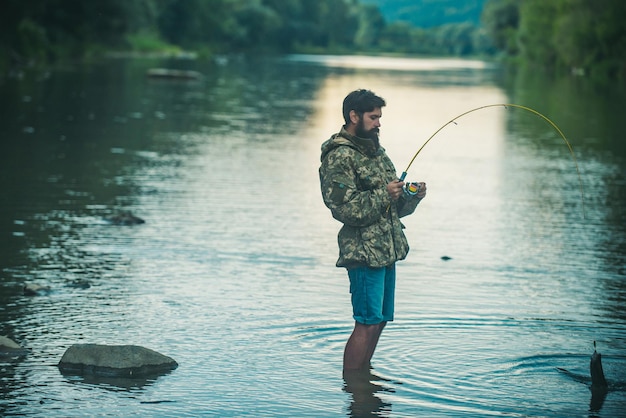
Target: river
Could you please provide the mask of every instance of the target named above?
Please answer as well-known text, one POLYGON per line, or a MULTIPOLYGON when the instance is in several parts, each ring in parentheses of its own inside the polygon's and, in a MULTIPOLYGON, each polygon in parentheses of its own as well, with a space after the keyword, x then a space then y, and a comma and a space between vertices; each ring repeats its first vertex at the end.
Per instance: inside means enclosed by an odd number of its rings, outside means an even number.
POLYGON ((471 60, 293 55, 286 57, 227 58, 217 61, 158 59, 113 59, 41 72, 27 71, 0 83, 0 186, 0 332, 29 350, 22 358, 0 358, 0 416, 270 416, 519 417, 626 416, 626 144, 623 126, 624 88, 591 86, 584 78, 547 79, 533 72, 510 74, 489 63, 471 60), (374 357, 371 375, 356 383, 342 379, 342 350, 353 325, 345 270, 335 268, 337 223, 322 203, 317 172, 320 144, 342 126, 341 103, 347 92, 366 87, 385 98, 380 139, 400 173, 426 139, 445 125, 420 153, 408 172, 408 180, 428 182, 428 196, 404 223, 412 252, 399 264, 395 321, 387 326, 374 357), (66 349, 74 343, 140 344, 176 359, 179 368, 155 379, 122 380, 62 375, 56 366, 66 349), (605 395, 591 396, 588 362, 596 340, 610 388, 605 395), (196 80, 167 80, 146 78, 146 71, 157 66, 201 72, 196 80), (477 107, 505 103, 531 107, 554 122, 572 145, 573 156, 556 130, 537 115, 516 107, 493 106, 455 118, 477 107), (147 221, 143 225, 111 226, 103 217, 126 210, 147 221), (42 294, 28 297, 22 289, 27 282, 51 288, 42 294))

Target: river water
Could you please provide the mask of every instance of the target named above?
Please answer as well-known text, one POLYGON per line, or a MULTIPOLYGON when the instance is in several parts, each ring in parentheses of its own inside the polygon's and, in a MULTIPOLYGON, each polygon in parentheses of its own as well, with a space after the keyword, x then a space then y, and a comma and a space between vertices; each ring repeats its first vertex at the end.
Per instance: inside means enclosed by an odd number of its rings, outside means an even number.
POLYGON ((291 56, 279 58, 233 58, 212 62, 154 59, 114 59, 77 67, 70 66, 6 79, 0 84, 2 120, 0 130, 0 331, 30 351, 25 357, 0 359, 0 415, 11 416, 393 416, 626 417, 626 140, 623 127, 624 90, 587 85, 583 78, 548 80, 532 73, 507 74, 484 62, 447 59, 291 56), (380 138, 400 173, 420 146, 440 127, 471 108, 510 102, 535 109, 554 121, 571 143, 578 167, 558 132, 538 116, 519 108, 491 107, 465 115, 442 129, 417 157, 407 178, 428 183, 428 196, 404 223, 411 248, 408 259, 398 264, 396 320, 383 332, 370 375, 356 382, 342 378, 342 350, 353 325, 345 270, 335 268, 337 223, 321 202, 317 173, 320 144, 340 128, 342 98, 354 88, 369 88, 386 98, 380 138), (139 344, 175 358, 180 367, 158 378, 126 380, 61 375, 56 365, 66 349, 74 343, 139 344), (603 396, 591 396, 588 362, 596 340, 611 390, 603 396), (154 66, 200 71, 201 80, 154 80, 145 75, 154 66), (145 225, 111 226, 102 217, 127 210, 147 221, 145 225), (23 295, 26 282, 51 287, 36 297, 23 295))

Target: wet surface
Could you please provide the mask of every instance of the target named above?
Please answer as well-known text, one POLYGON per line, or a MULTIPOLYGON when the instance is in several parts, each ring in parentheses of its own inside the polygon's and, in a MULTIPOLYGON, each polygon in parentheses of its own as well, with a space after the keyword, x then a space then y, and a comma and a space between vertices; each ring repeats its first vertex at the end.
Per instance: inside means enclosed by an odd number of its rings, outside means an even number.
POLYGON ((6 335, 30 351, 26 356, 0 360, 0 413, 5 415, 78 416, 93 415, 196 416, 200 415, 303 416, 358 416, 364 411, 386 416, 620 416, 626 408, 626 286, 625 157, 617 99, 576 86, 525 81, 516 87, 501 81, 494 68, 475 62, 429 60, 411 63, 359 60, 353 69, 342 60, 290 58, 225 63, 116 61, 8 80, 1 86, 5 119, 2 129, 0 231, 0 335, 6 335), (368 87, 386 98, 380 138, 400 173, 425 139, 451 118, 484 104, 514 102, 536 108, 558 124, 574 146, 584 188, 584 215, 576 169, 566 146, 549 125, 528 113, 500 107, 473 113, 446 128, 423 151, 409 171, 408 180, 428 182, 428 195, 411 218, 404 218, 412 253, 398 267, 396 320, 384 330, 369 376, 343 379, 341 368, 343 347, 352 327, 346 271, 335 268, 337 224, 321 201, 317 176, 320 144, 341 127, 341 102, 348 90, 368 87), (142 345, 174 358, 180 367, 163 377, 143 380, 63 376, 56 366, 64 351, 74 343, 142 345), (587 377, 595 339, 610 389, 602 400, 593 399, 587 377), (171 67, 202 72, 202 80, 149 80, 144 74, 152 67, 171 67), (114 224, 108 218, 127 211, 146 223, 114 224), (25 283, 49 287, 49 291, 29 296, 23 293, 25 283), (555 88, 563 102, 541 102, 555 88), (568 99, 577 93, 586 107, 568 99))

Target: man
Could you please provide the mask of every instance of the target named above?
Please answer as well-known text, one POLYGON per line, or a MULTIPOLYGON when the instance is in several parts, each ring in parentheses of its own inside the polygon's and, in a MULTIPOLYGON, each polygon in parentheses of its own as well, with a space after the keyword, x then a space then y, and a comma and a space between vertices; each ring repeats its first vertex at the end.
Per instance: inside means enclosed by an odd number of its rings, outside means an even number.
POLYGON ((322 145, 321 164, 319 171, 322 195, 326 206, 331 210, 332 216, 343 224, 338 236, 339 252, 338 267, 345 267, 348 271, 355 327, 345 346, 343 365, 344 371, 368 369, 385 323, 394 319, 395 263, 408 255, 409 247, 399 218, 413 213, 417 205, 426 195, 426 184, 413 182, 412 194, 404 190, 405 183, 398 180, 394 166, 379 143, 380 121, 385 100, 370 91, 361 89, 352 92, 344 99, 343 106, 344 127, 322 145))

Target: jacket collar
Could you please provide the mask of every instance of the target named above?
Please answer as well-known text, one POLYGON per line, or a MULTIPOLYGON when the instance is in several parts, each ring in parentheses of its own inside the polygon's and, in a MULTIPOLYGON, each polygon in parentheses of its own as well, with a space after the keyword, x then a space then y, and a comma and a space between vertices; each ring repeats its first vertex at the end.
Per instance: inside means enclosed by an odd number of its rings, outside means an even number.
POLYGON ((353 135, 351 135, 343 126, 340 132, 336 135, 342 137, 346 139, 352 143, 355 148, 366 155, 372 157, 378 154, 378 153, 384 149, 377 143, 379 142, 369 138, 364 138, 353 135))

